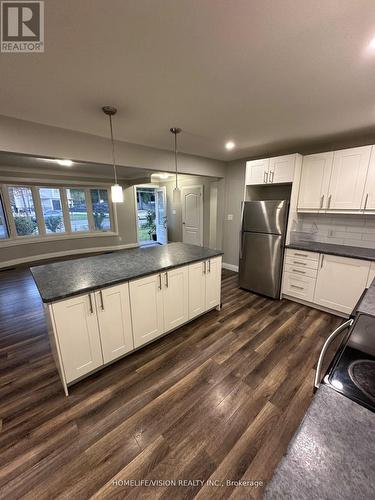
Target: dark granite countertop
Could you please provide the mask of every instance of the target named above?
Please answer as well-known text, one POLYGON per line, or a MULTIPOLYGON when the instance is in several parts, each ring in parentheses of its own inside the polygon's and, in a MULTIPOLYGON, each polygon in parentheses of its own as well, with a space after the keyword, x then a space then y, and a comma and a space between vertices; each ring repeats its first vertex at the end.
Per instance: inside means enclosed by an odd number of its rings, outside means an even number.
POLYGON ((310 242, 294 242, 287 245, 286 244, 286 248, 309 251, 314 252, 353 258, 363 259, 364 260, 375 261, 375 249, 371 249, 367 248, 344 245, 325 243, 312 241, 310 242))
POLYGON ((375 317, 375 290, 374 281, 369 288, 368 288, 357 309, 357 313, 362 313, 370 315, 375 317))
POLYGON ((338 500, 367 499, 374 498, 375 490, 375 448, 373 440, 375 433, 375 414, 326 386, 321 386, 316 395, 300 427, 290 444, 286 455, 279 464, 271 481, 266 488, 263 500, 319 500, 323 499, 338 500))
POLYGON ((117 284, 168 269, 222 255, 223 252, 202 247, 180 243, 172 243, 161 246, 138 248, 116 251, 112 253, 91 257, 82 258, 32 267, 31 271, 43 301, 47 303, 63 299, 72 296, 117 284))

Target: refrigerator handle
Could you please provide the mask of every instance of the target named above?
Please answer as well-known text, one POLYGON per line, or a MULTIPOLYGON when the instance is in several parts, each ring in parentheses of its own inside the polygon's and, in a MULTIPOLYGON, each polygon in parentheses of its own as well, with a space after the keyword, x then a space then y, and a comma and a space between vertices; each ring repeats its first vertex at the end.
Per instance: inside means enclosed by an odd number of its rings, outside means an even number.
POLYGON ((241 223, 239 235, 239 258, 242 259, 243 238, 243 226, 244 208, 244 202, 241 202, 241 223))

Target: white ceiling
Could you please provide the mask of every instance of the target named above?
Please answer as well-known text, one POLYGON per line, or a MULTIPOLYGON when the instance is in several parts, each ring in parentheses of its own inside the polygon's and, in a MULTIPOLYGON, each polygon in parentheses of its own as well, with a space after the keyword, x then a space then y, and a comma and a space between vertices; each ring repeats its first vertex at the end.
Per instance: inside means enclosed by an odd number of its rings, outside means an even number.
POLYGON ((169 126, 182 126, 181 151, 224 160, 255 155, 337 134, 367 130, 375 121, 375 52, 367 49, 368 43, 375 35, 375 0, 168 0, 48 0, 45 4, 46 53, 42 54, 0 54, 1 85, 0 114, 103 136, 108 135, 108 124, 99 107, 109 104, 120 108, 115 120, 115 135, 121 140, 171 150, 172 140, 169 126), (236 142, 237 148, 231 152, 225 151, 224 144, 229 138, 236 142))

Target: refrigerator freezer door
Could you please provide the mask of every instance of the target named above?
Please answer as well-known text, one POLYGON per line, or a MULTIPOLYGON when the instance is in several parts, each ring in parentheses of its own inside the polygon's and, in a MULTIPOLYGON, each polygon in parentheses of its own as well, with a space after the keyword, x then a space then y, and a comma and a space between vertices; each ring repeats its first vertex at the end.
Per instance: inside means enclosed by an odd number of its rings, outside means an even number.
POLYGON ((244 202, 243 210, 242 231, 246 231, 273 234, 283 234, 286 230, 286 225, 288 214, 289 203, 285 200, 273 200, 271 201, 256 201, 244 202))
POLYGON ((241 250, 241 255, 239 269, 239 283, 240 287, 272 298, 279 298, 281 285, 282 258, 283 252, 283 236, 277 235, 246 232, 242 233, 241 250))

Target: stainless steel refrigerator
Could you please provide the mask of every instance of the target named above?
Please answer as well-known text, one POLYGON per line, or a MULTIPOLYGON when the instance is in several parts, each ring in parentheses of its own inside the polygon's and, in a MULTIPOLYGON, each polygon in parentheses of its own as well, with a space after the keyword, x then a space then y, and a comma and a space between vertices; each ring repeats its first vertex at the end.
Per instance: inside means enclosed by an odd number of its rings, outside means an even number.
POLYGON ((289 202, 285 200, 272 200, 270 201, 252 201, 243 203, 242 212, 242 223, 240 243, 239 280, 240 287, 272 298, 279 298, 280 294, 283 261, 289 206, 289 202))

